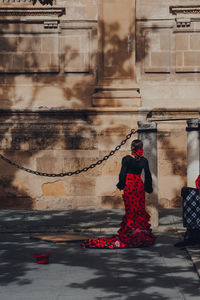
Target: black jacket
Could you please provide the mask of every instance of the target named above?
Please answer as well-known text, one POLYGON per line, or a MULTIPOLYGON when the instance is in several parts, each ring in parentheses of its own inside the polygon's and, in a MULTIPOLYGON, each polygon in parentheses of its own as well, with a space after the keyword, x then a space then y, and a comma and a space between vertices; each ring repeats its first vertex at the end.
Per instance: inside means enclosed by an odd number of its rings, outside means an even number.
POLYGON ((124 189, 126 182, 126 174, 128 173, 135 174, 139 174, 139 176, 142 172, 142 170, 144 170, 145 180, 144 179, 145 192, 150 193, 154 192, 153 191, 152 184, 152 178, 151 173, 149 167, 148 160, 144 157, 142 157, 138 160, 129 155, 123 157, 121 170, 119 176, 119 181, 117 185, 117 188, 121 190, 124 189))

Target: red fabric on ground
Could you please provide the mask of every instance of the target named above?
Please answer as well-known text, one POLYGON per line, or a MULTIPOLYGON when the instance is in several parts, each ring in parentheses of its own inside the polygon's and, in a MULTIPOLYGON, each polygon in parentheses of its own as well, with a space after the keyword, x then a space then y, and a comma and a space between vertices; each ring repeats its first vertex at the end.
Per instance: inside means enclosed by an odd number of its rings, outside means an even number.
POLYGON ((124 189, 123 197, 125 206, 125 214, 120 225, 120 229, 118 230, 118 234, 111 237, 107 237, 95 238, 84 241, 81 246, 84 248, 108 248, 112 249, 119 248, 145 246, 152 246, 155 241, 155 237, 152 233, 149 222, 150 217, 145 209, 145 197, 144 184, 140 176, 135 174, 127 174, 126 179, 126 185, 124 189))

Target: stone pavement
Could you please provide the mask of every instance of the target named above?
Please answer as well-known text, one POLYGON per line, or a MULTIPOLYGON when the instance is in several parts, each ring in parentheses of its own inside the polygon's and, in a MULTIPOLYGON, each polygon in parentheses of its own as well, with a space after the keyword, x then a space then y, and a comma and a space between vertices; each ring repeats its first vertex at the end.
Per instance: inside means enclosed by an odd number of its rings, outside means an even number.
POLYGON ((174 244, 180 240, 181 235, 181 210, 163 210, 160 214, 160 227, 154 232, 157 236, 156 244, 151 248, 117 249, 113 250, 107 249, 81 249, 80 242, 64 243, 58 244, 40 241, 29 238, 36 233, 68 232, 89 234, 88 236, 104 235, 114 234, 117 230, 124 211, 118 210, 101 211, 86 210, 82 211, 0 211, 0 258, 0 300, 65 300, 98 300, 103 299, 126 300, 139 299, 174 300, 178 299, 195 300, 200 299, 200 280, 186 249, 175 248, 174 244), (34 254, 39 252, 50 253, 50 263, 46 265, 40 265, 35 262, 34 254))

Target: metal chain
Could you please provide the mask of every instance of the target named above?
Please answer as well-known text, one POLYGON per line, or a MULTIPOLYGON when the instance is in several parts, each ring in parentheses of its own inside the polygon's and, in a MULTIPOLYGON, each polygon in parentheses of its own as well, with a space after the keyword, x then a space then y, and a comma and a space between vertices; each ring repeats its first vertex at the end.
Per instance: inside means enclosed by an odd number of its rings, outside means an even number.
POLYGON ((110 151, 111 152, 107 155, 106 155, 101 159, 87 167, 82 168, 84 169, 79 169, 75 171, 63 173, 53 174, 55 173, 47 173, 31 170, 33 169, 26 168, 22 166, 21 166, 5 157, 1 154, 0 153, 0 158, 9 164, 19 169, 32 174, 40 176, 53 177, 61 177, 68 176, 77 175, 83 172, 85 172, 96 167, 96 166, 101 164, 105 161, 109 159, 108 158, 114 155, 127 141, 127 140, 131 138, 131 136, 137 132, 137 130, 133 129, 131 131, 121 143, 117 146, 116 146, 114 150, 110 151))

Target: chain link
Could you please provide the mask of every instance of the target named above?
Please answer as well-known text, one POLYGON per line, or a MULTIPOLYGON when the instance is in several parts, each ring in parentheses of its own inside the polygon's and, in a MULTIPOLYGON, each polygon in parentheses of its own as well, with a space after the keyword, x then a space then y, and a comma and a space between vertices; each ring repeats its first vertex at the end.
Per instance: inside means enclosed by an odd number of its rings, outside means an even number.
POLYGON ((22 166, 21 166, 14 162, 10 160, 1 154, 0 153, 0 158, 9 164, 19 169, 34 175, 49 177, 61 177, 68 176, 77 175, 83 172, 87 172, 90 169, 92 169, 101 164, 115 154, 127 141, 127 140, 131 138, 131 136, 137 132, 137 130, 133 129, 131 131, 121 143, 117 146, 116 146, 114 150, 110 151, 110 153, 106 155, 101 159, 87 167, 85 167, 82 169, 71 172, 61 173, 53 174, 55 173, 47 173, 31 170, 33 169, 26 168, 22 166))

